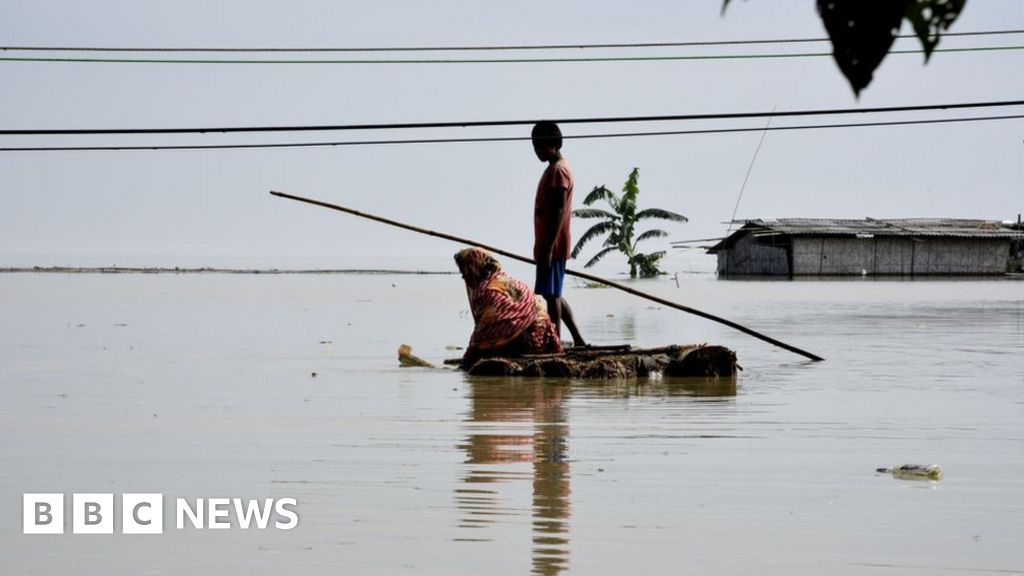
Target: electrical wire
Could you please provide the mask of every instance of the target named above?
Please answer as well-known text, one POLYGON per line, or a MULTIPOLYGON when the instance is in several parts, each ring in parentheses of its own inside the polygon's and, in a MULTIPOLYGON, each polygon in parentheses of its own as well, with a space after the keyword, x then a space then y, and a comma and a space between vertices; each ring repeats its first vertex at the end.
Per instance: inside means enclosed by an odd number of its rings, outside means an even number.
MULTIPOLYGON (((378 140, 319 142, 195 145, 139 145, 117 146, 1 147, 0 152, 105 151, 160 150, 207 150, 232 149, 301 148, 356 146, 507 142, 530 141, 530 137, 513 136, 509 137, 447 138, 378 140)), ((781 126, 667 131, 563 135, 563 139, 574 139, 578 140, 615 138, 738 133, 747 132, 827 129, 919 125, 1024 119, 1024 114, 1012 115, 988 116, 873 122, 781 126)))
MULTIPOLYGON (((336 131, 394 130, 449 128, 465 128, 534 125, 538 119, 402 123, 331 125, 252 126, 234 127, 138 128, 104 129, 0 129, 0 135, 7 136, 46 135, 86 135, 220 133, 279 132, 336 131)), ((1023 106, 1024 100, 992 101, 861 108, 813 109, 779 111, 742 112, 618 117, 596 117, 549 119, 559 124, 644 123, 651 122, 738 119, 773 117, 777 118, 815 116, 909 112, 1023 106)))
MULTIPOLYGON (((74 46, 0 46, 0 51, 110 52, 220 53, 260 53, 277 52, 281 53, 368 52, 432 52, 455 51, 510 51, 555 50, 618 49, 752 45, 829 42, 830 38, 821 37, 817 38, 799 38, 666 42, 517 45, 437 46, 346 47, 130 47, 74 46)), ((942 37, 960 37, 1010 35, 1024 34, 1024 29, 995 30, 958 32, 943 32, 942 37)), ((895 39, 917 38, 915 34, 894 35, 895 39)))
MULTIPOLYGON (((742 183, 739 192, 732 214, 731 220, 735 220, 735 216, 737 212, 747 184, 760 151, 771 124, 772 117, 769 116, 754 153, 748 167, 742 183)), ((731 223, 730 228, 726 233, 727 237, 731 232, 731 223)))
MULTIPOLYGON (((253 65, 417 65, 440 64, 499 64, 631 62, 769 59, 832 57, 832 52, 811 52, 805 53, 722 54, 706 55, 644 56, 572 57, 516 58, 410 59, 320 59, 316 60, 310 59, 173 59, 54 57, 0 57, 0 62, 90 63, 149 64, 253 65)), ((931 53, 1012 51, 1024 50, 1023 45, 953 48, 934 48, 931 53)), ((890 50, 889 54, 901 55, 912 54, 923 54, 924 50, 914 49, 910 50, 890 50)))

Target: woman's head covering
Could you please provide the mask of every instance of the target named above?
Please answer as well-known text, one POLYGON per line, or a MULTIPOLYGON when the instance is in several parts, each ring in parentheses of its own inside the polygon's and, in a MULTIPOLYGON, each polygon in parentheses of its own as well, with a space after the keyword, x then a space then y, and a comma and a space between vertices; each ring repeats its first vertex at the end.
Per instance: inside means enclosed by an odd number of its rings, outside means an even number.
MULTIPOLYGON (((462 250, 455 255, 455 260, 468 288, 469 302, 475 325, 466 354, 471 359, 496 351, 506 349, 528 330, 539 323, 538 338, 546 335, 546 328, 554 334, 544 306, 527 285, 503 272, 497 260, 484 250, 475 247, 462 250)), ((538 353, 558 348, 557 337, 551 337, 554 346, 547 346, 547 340, 540 339, 536 345, 532 340, 523 343, 524 348, 515 353, 531 352, 538 353)))
POLYGON ((501 270, 500 263, 492 256, 487 252, 479 248, 473 247, 459 251, 455 256, 455 260, 464 280, 469 285, 474 287, 484 281, 497 272, 501 270))

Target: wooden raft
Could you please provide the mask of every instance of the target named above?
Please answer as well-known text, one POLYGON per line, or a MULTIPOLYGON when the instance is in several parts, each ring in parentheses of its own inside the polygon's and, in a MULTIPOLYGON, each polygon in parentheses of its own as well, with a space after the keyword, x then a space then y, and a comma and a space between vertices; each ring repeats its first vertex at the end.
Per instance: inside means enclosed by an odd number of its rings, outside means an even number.
MULTIPOLYGON (((570 348, 562 353, 524 356, 511 358, 496 357, 480 359, 467 371, 472 376, 523 376, 591 379, 640 378, 661 375, 672 377, 732 377, 742 368, 736 363, 735 353, 726 347, 709 345, 672 345, 658 348, 634 349, 629 345, 570 348)), ((448 359, 444 364, 459 365, 462 359, 448 359)))

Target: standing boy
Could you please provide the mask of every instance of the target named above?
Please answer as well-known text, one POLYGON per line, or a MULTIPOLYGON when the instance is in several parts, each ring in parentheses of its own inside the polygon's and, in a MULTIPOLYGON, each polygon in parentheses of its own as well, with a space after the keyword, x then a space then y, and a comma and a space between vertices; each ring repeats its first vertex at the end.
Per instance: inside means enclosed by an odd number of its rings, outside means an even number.
POLYGON ((531 132, 534 150, 539 160, 548 164, 538 183, 534 211, 534 225, 535 231, 534 258, 537 263, 535 293, 542 296, 546 301, 550 318, 556 329, 560 334, 560 325, 563 321, 570 332, 575 346, 585 346, 584 341, 575 323, 571 309, 562 296, 563 283, 566 265, 570 255, 573 178, 570 167, 561 154, 562 135, 558 126, 554 122, 543 121, 536 124, 531 132))

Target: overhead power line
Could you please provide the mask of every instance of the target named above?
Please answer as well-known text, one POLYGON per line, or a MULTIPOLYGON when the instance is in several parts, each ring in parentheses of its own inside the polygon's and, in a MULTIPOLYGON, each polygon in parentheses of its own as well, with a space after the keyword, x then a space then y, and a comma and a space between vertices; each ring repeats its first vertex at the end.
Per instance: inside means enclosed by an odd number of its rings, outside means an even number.
MULTIPOLYGON (((377 65, 492 64, 558 63, 636 62, 706 60, 785 59, 799 58, 832 57, 832 52, 784 53, 647 56, 497 58, 429 58, 407 59, 178 59, 132 58, 64 57, 0 57, 0 62, 96 63, 143 64, 252 65, 377 65)), ((931 52, 983 52, 1024 50, 1023 45, 953 48, 936 48, 931 52)), ((925 53, 920 49, 890 50, 889 54, 903 55, 925 53)))
MULTIPOLYGON (((0 130, 0 135, 87 135, 146 134, 226 133, 277 132, 344 131, 432 129, 437 128, 465 128, 533 125, 540 119, 519 119, 512 120, 361 124, 217 127, 84 129, 10 129, 0 130)), ((1006 107, 1023 106, 1024 100, 969 102, 939 104, 861 108, 813 109, 798 110, 693 114, 614 117, 547 118, 560 124, 645 123, 652 122, 739 119, 773 117, 778 118, 795 117, 905 112, 1006 107)))
MULTIPOLYGON (((117 52, 209 53, 265 53, 272 52, 285 53, 366 52, 432 52, 455 51, 509 51, 554 50, 618 49, 755 45, 829 42, 829 37, 810 38, 751 39, 672 42, 552 44, 524 45, 407 46, 375 47, 118 47, 84 46, 0 46, 0 51, 117 52)), ((941 37, 958 37, 1012 35, 1024 34, 1024 29, 945 32, 941 37)), ((917 38, 914 34, 896 35, 897 39, 917 38)))
MULTIPOLYGON (((0 152, 86 151, 176 150, 205 150, 291 148, 426 144, 475 143, 529 141, 529 136, 508 137, 444 138, 373 140, 320 142, 195 145, 141 145, 119 146, 71 146, 49 147, 12 147, 0 148, 0 152)), ((1024 114, 1010 115, 870 122, 736 128, 589 134, 575 135, 563 135, 563 139, 594 139, 683 135, 722 134, 748 132, 781 131, 917 125, 1024 119, 1024 114)))

